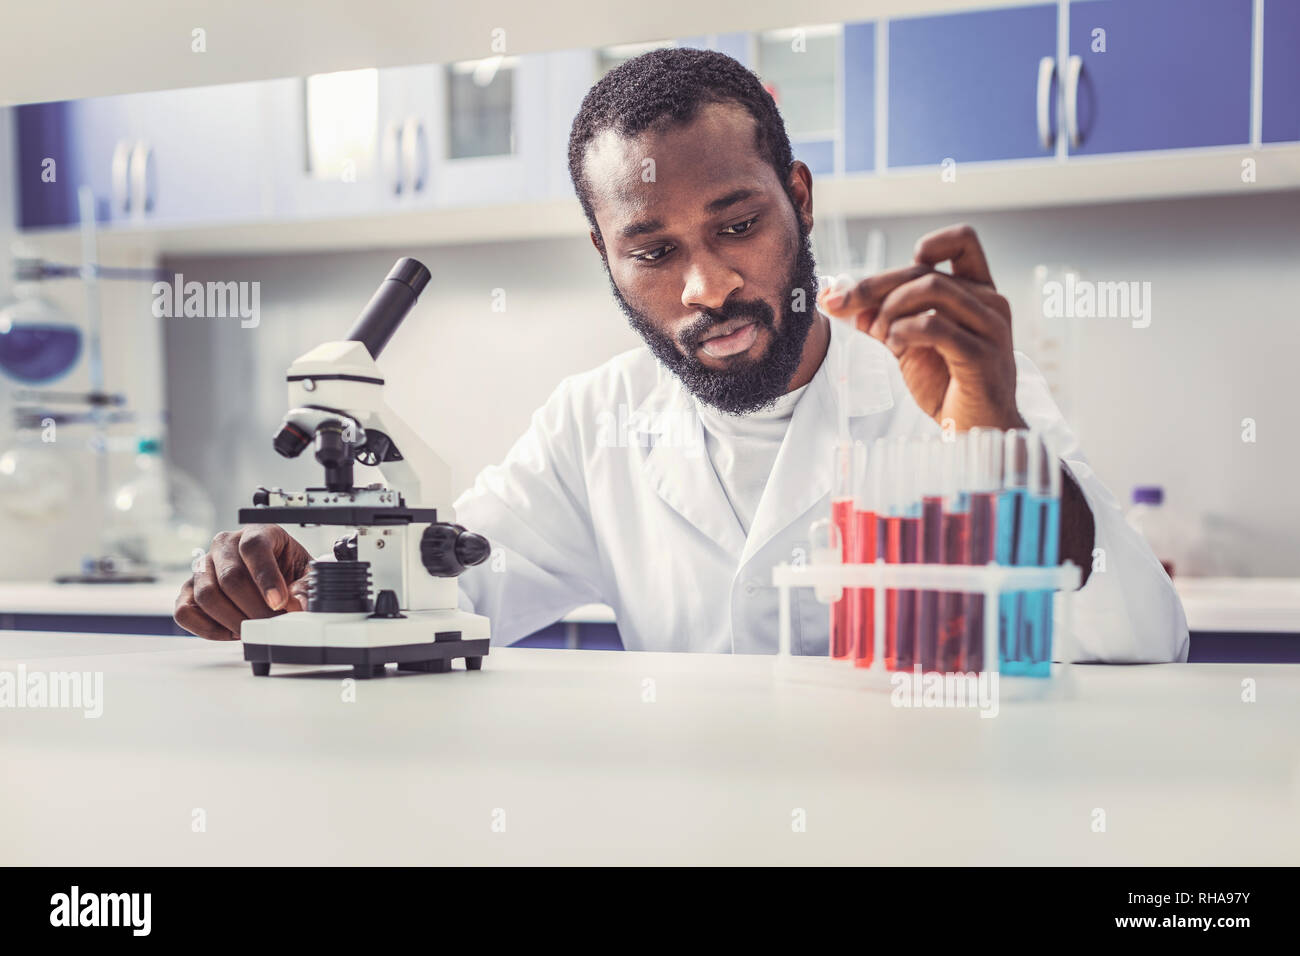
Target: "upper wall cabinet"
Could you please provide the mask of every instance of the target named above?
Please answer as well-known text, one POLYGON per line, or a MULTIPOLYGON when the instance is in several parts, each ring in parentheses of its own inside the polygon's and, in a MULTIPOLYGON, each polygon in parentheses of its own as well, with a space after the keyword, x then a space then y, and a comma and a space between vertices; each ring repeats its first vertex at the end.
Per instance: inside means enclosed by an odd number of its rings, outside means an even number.
POLYGON ((1264 7, 1263 29, 1262 140, 1267 143, 1291 141, 1300 141, 1300 3, 1295 0, 1266 0, 1264 7))
MULTIPOLYGON (((91 187, 100 223, 157 228, 179 247, 207 241, 194 226, 249 224, 249 230, 211 230, 213 243, 262 242, 282 224, 285 244, 317 242, 316 223, 335 222, 331 243, 353 242, 352 224, 384 237, 392 214, 417 212, 403 224, 411 235, 430 225, 448 242, 480 235, 498 238, 572 229, 579 217, 556 215, 572 192, 566 146, 574 116, 591 85, 622 62, 655 47, 699 47, 725 52, 755 72, 778 103, 795 153, 822 182, 849 174, 835 189, 842 209, 879 214, 881 201, 897 214, 946 207, 927 175, 887 175, 952 162, 985 164, 979 196, 962 201, 991 207, 1060 202, 1062 168, 1080 167, 1070 182, 1073 200, 1222 192, 1229 181, 1205 171, 1220 159, 1212 153, 1131 156, 1128 166, 1080 161, 1085 156, 1249 145, 1255 132, 1263 143, 1300 144, 1300 0, 992 0, 949 13, 701 36, 447 64, 426 64, 17 107, 14 187, 19 228, 75 226, 80 185, 91 187), (1126 170, 1168 164, 1129 189, 1126 170), (438 211, 482 206, 481 215, 439 216, 438 211)), ((1275 169, 1270 181, 1276 189, 1294 185, 1275 169)))
POLYGON ((430 101, 431 202, 439 206, 483 205, 539 198, 547 191, 549 130, 547 58, 543 55, 519 55, 436 67, 430 101))
POLYGON ((263 123, 270 128, 266 148, 276 217, 315 218, 369 214, 381 209, 394 209, 428 187, 427 124, 416 114, 410 90, 422 83, 431 91, 433 67, 383 69, 366 69, 271 81, 264 85, 263 123))
POLYGON ((753 68, 776 103, 785 123, 795 158, 805 163, 815 175, 830 175, 836 173, 844 133, 843 116, 839 108, 839 89, 844 67, 843 26, 835 24, 766 31, 755 36, 753 68))
POLYGON ((18 109, 18 172, 19 224, 23 227, 74 225, 78 220, 77 190, 87 184, 94 194, 98 222, 172 223, 253 218, 269 211, 270 198, 265 189, 259 122, 260 85, 251 83, 24 106, 18 109))
POLYGON ((984 161, 1039 157, 1052 154, 1051 67, 1057 49, 1057 8, 1053 4, 896 20, 888 22, 888 165, 898 167, 938 164, 945 160, 984 161), (1043 115, 1040 102, 1050 111, 1043 115))
POLYGON ((1073 0, 1069 5, 1069 60, 1063 72, 1065 111, 1063 132, 1068 138, 1070 152, 1077 155, 1243 144, 1250 142, 1252 35, 1253 0, 1201 0, 1191 5, 1182 0, 1073 0))
MULTIPOLYGON (((166 223, 211 222, 259 218, 271 210, 271 196, 265 188, 264 132, 261 128, 261 83, 247 83, 126 96, 126 133, 136 143, 129 164, 127 216, 166 223)), ((100 151, 89 159, 93 169, 113 163, 102 138, 94 138, 100 151)))

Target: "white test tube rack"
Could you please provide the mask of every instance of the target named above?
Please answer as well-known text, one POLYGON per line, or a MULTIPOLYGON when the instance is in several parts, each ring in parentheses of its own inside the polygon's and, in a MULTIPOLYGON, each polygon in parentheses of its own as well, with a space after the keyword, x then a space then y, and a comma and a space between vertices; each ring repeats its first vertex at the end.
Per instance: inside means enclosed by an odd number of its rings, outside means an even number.
MULTIPOLYGON (((1037 591, 1062 592, 1062 614, 1054 620, 1052 679, 1060 678, 1073 659, 1073 594, 1082 581, 1079 567, 1068 561, 1056 567, 1013 566, 994 564, 976 565, 890 564, 881 560, 867 564, 816 562, 803 565, 780 564, 773 568, 773 584, 778 590, 778 662, 791 661, 790 590, 797 587, 821 588, 823 592, 839 590, 846 600, 851 589, 873 589, 875 607, 872 664, 865 668, 855 667, 851 661, 833 662, 859 674, 885 672, 885 591, 895 589, 983 594, 984 600, 983 659, 989 672, 999 673, 999 598, 1003 593, 1037 591)), ((1041 676, 1024 679, 1043 683, 1041 676)))

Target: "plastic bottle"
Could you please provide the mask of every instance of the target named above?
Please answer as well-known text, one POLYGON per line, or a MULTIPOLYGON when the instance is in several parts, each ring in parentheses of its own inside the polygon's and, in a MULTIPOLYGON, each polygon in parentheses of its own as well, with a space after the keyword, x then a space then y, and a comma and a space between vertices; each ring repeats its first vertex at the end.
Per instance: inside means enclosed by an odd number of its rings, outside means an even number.
POLYGON ((163 571, 189 571, 195 552, 205 552, 213 534, 215 510, 209 497, 193 478, 173 466, 166 465, 161 454, 161 444, 157 439, 145 438, 138 442, 133 477, 119 486, 111 495, 108 505, 106 545, 113 554, 127 559, 134 566, 163 571))
POLYGON ((1175 517, 1165 505, 1163 488, 1159 486, 1139 486, 1134 488, 1132 495, 1132 506, 1126 515, 1129 524, 1142 534, 1169 576, 1173 578, 1181 551, 1182 536, 1179 532, 1175 517))

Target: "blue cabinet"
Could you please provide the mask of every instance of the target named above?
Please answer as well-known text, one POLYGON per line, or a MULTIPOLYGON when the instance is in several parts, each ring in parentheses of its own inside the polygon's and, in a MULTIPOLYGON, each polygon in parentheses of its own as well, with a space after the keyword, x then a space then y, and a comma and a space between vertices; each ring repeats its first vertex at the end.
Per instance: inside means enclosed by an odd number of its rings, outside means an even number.
POLYGON ((1252 0, 1201 0, 1191 5, 1182 0, 1073 0, 1069 5, 1069 53, 1080 69, 1064 71, 1065 123, 1062 131, 1068 136, 1072 155, 1245 144, 1250 140, 1252 36, 1252 0))
POLYGON ((18 227, 25 228, 64 226, 77 221, 77 185, 79 178, 73 102, 56 102, 21 106, 15 108, 16 160, 14 185, 18 227))
POLYGON ((1053 151, 1044 142, 1038 111, 1041 60, 1055 57, 1057 46, 1057 6, 1041 5, 889 21, 888 26, 888 165, 895 167, 939 164, 948 157, 959 162, 1004 160, 1046 156, 1053 151))
POLYGON ((93 189, 96 220, 103 224, 128 218, 131 163, 137 143, 129 131, 125 96, 92 99, 21 106, 16 109, 17 153, 16 186, 19 227, 25 228, 71 226, 79 221, 78 190, 84 185, 93 189))
POLYGON ((20 107, 17 112, 19 225, 24 228, 74 225, 78 222, 77 191, 87 185, 94 192, 97 220, 102 223, 169 223, 215 221, 257 216, 267 208, 260 116, 258 83, 107 97, 20 107), (53 160, 53 182, 43 173, 53 160))
POLYGON ((1265 0, 1263 18, 1262 105, 1262 142, 1300 141, 1300 4, 1294 0, 1265 0))
POLYGON ((845 25, 843 35, 843 102, 844 172, 849 173, 870 171, 875 168, 876 138, 875 134, 876 62, 876 27, 874 23, 851 23, 845 25))

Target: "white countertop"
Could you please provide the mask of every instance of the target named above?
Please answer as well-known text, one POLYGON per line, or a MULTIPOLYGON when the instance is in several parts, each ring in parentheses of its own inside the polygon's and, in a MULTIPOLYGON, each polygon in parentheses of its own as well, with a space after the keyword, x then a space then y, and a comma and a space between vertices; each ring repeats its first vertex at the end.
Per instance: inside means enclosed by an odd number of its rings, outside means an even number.
MULTIPOLYGON (((179 590, 187 577, 182 575, 151 584, 60 584, 49 581, 17 582, 0 582, 0 614, 101 615, 171 617, 179 590)), ((615 623, 613 610, 602 604, 590 604, 576 608, 563 618, 564 622, 587 623, 615 623)))
POLYGON ((0 709, 0 757, 8 783, 0 791, 0 855, 9 865, 127 865, 532 863, 791 864, 836 863, 1296 865, 1300 858, 1300 668, 1289 665, 1169 665, 1072 668, 1073 698, 1054 701, 1005 701, 997 718, 982 719, 975 710, 892 708, 889 693, 858 686, 777 680, 772 657, 493 649, 479 672, 395 675, 355 682, 355 703, 342 700, 349 670, 283 667, 255 679, 236 645, 177 638, 11 632, 0 634, 0 671, 102 671, 103 715, 89 720, 78 710, 0 709), (1245 678, 1255 681, 1257 703, 1240 701, 1245 678), (191 832, 194 810, 205 813, 206 832, 191 832), (1105 833, 1091 827, 1098 807, 1107 815, 1105 833), (794 833, 791 820, 802 810, 807 831, 794 833))
MULTIPOLYGON (((1190 630, 1206 632, 1279 633, 1300 633, 1300 578, 1179 578, 1175 582, 1186 612, 1190 630)), ((184 577, 149 585, 62 585, 49 582, 0 582, 0 613, 171 616, 175 599, 184 577)), ((562 619, 568 623, 615 623, 614 611, 604 604, 590 604, 575 609, 562 619)))
POLYGON ((1176 578, 1175 583, 1187 617, 1190 630, 1205 632, 1283 633, 1300 633, 1300 578, 1176 578))

